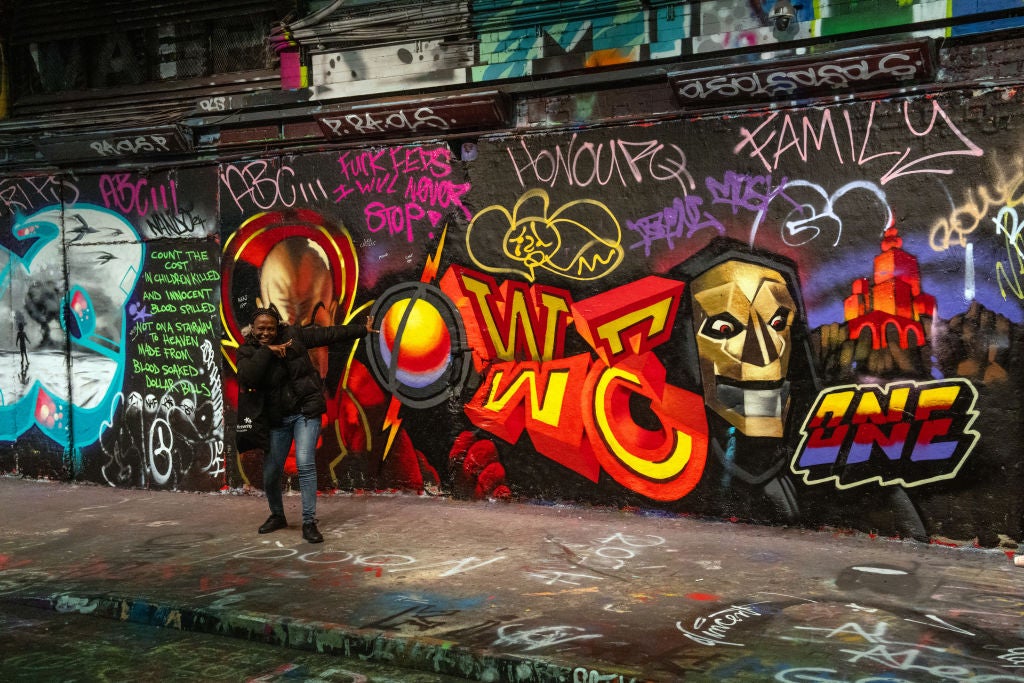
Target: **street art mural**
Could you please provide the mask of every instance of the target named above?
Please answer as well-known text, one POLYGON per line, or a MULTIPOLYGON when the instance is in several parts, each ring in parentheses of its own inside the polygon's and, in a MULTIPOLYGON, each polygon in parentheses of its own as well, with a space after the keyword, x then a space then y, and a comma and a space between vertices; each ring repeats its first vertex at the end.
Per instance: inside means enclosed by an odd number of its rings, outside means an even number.
MULTIPOLYGON (((927 100, 764 114, 730 121, 702 120, 586 136, 578 133, 505 138, 480 151, 479 163, 512 167, 514 188, 561 197, 565 204, 601 200, 606 225, 621 223, 627 230, 596 235, 603 221, 593 216, 591 248, 604 248, 604 259, 580 260, 572 272, 548 267, 573 252, 569 229, 560 229, 545 208, 521 220, 518 199, 505 193, 506 218, 488 257, 477 256, 475 227, 488 217, 478 213, 467 235, 467 252, 481 282, 495 273, 511 279, 485 287, 493 310, 462 304, 504 344, 474 344, 492 370, 465 410, 481 437, 495 442, 493 461, 505 465, 502 485, 546 499, 542 477, 521 482, 514 471, 540 468, 513 453, 524 425, 535 450, 592 481, 596 500, 613 496, 608 479, 639 495, 636 504, 746 519, 847 524, 917 538, 956 533, 986 514, 975 509, 958 522, 935 522, 934 505, 967 483, 988 501, 998 497, 1000 475, 1018 471, 1010 450, 986 439, 978 426, 1020 402, 1013 396, 1020 381, 1020 253, 1014 194, 1020 172, 1001 171, 990 196, 955 181, 965 168, 1019 168, 1019 151, 1005 140, 985 148, 950 115, 956 104, 927 100), (590 296, 574 304, 575 292, 593 292, 592 285, 572 284, 597 273, 607 299, 621 292, 623 322, 602 329, 621 338, 618 348, 636 348, 666 326, 676 328, 657 353, 667 371, 665 381, 636 381, 633 404, 644 388, 684 390, 701 397, 706 424, 678 430, 660 409, 665 392, 617 413, 636 428, 644 415, 655 434, 696 434, 689 463, 673 471, 680 482, 695 467, 697 483, 659 496, 656 472, 669 472, 667 452, 641 456, 644 475, 633 481, 589 464, 594 442, 587 429, 574 431, 558 420, 575 411, 600 418, 604 406, 583 382, 565 393, 585 402, 568 410, 558 400, 555 363, 566 356, 563 345, 544 355, 543 340, 558 339, 543 322, 557 320, 537 289, 518 300, 535 302, 528 318, 513 294, 540 273, 541 280, 573 289, 560 297, 576 334, 589 343, 595 337, 586 313, 590 296), (634 314, 640 277, 651 294, 663 278, 682 284, 667 319, 634 314), (623 245, 629 256, 617 265, 608 243, 623 245), (980 249, 988 272, 980 281, 976 274, 980 249)), ((1011 496, 994 518, 1019 520, 1020 508, 1011 496)), ((471 286, 446 290, 455 301, 473 301, 471 286)), ((483 183, 474 182, 473 198, 489 200, 483 183)))
POLYGON ((438 495, 606 505, 765 523, 837 527, 908 538, 996 544, 1022 538, 1020 389, 1024 383, 1024 245, 1019 208, 1024 172, 1024 133, 1007 113, 1021 104, 1018 90, 864 102, 543 132, 484 135, 472 141, 375 146, 242 161, 160 175, 7 179, 0 185, 7 257, 3 350, 12 363, 1 379, 7 419, 1 456, 5 469, 45 472, 44 458, 70 463, 76 476, 115 485, 200 489, 259 486, 262 453, 234 451, 235 355, 255 307, 274 304, 291 324, 324 326, 375 316, 380 335, 315 353, 329 404, 317 451, 321 489, 426 491, 438 495), (77 418, 61 431, 38 411, 40 395, 77 418), (76 372, 88 360, 104 371, 76 372))
POLYGON ((142 248, 134 228, 119 215, 102 207, 79 202, 68 212, 59 205, 50 205, 25 216, 16 216, 4 241, 6 261, 0 280, 13 320, 6 326, 9 361, 4 363, 3 387, 4 397, 0 417, 5 439, 14 440, 34 427, 62 447, 89 445, 95 440, 122 379, 126 356, 124 305, 141 272, 142 248))
POLYGON ((223 384, 218 359, 219 331, 217 323, 220 250, 216 237, 212 198, 198 194, 196 189, 214 181, 213 171, 178 171, 164 175, 104 174, 94 180, 102 202, 136 222, 147 255, 139 283, 124 305, 130 351, 125 369, 126 378, 99 437, 98 449, 84 452, 86 470, 105 484, 211 490, 225 485, 223 384))
MULTIPOLYGON (((448 147, 410 148, 290 159, 271 166, 247 164, 223 167, 219 178, 228 195, 221 211, 225 226, 234 226, 225 239, 222 295, 229 396, 237 396, 234 354, 247 332, 254 308, 275 305, 288 324, 325 326, 363 319, 373 303, 366 282, 393 280, 410 265, 423 263, 423 245, 442 233, 445 212, 464 212, 460 198, 468 187, 452 185, 448 147), (295 180, 303 176, 318 178, 323 163, 332 182, 295 180), (361 235, 358 248, 351 233, 361 235)), ((318 460, 319 480, 324 487, 350 486, 372 489, 394 487, 419 489, 440 484, 436 470, 395 421, 398 406, 372 376, 364 360, 366 349, 326 348, 311 351, 325 385, 328 407, 321 436, 321 450, 332 455, 318 460), (382 434, 382 424, 393 425, 386 436, 382 434)), ((382 326, 381 340, 401 339, 407 319, 387 310, 374 313, 382 326)), ((261 481, 262 452, 239 453, 238 470, 245 483, 261 481)), ((286 473, 293 473, 293 456, 286 463, 286 473)), ((416 303, 408 311, 419 311, 422 304, 416 303)), ((409 296, 396 300, 409 305, 409 296)), ((383 384, 399 392, 392 382, 383 384)))
POLYGON ((5 352, 15 361, 4 365, 2 418, 5 468, 51 476, 82 477, 112 485, 210 488, 223 486, 223 395, 215 348, 216 285, 219 281, 220 249, 210 242, 212 215, 189 196, 194 177, 186 172, 161 178, 118 173, 92 176, 54 176, 3 180, 4 259, 3 294, 11 322, 3 327, 5 352), (207 473, 194 481, 186 476, 194 470, 207 473))

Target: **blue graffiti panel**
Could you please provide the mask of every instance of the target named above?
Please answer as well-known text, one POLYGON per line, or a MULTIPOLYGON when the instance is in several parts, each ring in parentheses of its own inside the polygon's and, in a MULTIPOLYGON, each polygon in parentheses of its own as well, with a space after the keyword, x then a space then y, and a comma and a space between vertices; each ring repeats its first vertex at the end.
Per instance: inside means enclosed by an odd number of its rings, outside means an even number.
POLYGON ((14 315, 14 326, 4 330, 4 353, 14 357, 0 369, 0 391, 4 391, 0 412, 0 440, 15 440, 33 426, 62 447, 87 445, 97 441, 103 422, 109 418, 114 395, 119 391, 125 364, 125 304, 139 277, 145 250, 134 227, 118 214, 106 208, 89 204, 74 204, 64 211, 60 205, 50 205, 26 216, 17 216, 2 239, 4 265, 0 275, 0 295, 14 315))

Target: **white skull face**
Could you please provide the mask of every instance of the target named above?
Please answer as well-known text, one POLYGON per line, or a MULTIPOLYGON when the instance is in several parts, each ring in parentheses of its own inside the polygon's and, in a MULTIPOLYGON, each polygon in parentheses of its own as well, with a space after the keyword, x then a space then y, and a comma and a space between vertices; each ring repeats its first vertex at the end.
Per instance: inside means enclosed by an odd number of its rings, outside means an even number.
POLYGON ((785 419, 789 404, 789 383, 787 379, 791 349, 791 329, 796 309, 795 299, 782 275, 770 268, 740 261, 727 261, 709 269, 690 284, 694 301, 693 314, 705 401, 709 408, 746 435, 760 437, 782 437, 785 419))

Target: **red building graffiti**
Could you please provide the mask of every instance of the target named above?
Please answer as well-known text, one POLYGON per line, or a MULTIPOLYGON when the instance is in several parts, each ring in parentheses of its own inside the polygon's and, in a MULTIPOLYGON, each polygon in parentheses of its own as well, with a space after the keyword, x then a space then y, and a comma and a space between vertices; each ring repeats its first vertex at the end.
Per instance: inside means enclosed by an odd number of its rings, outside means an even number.
POLYGON ((896 330, 899 346, 905 349, 911 346, 909 335, 911 331, 916 335, 915 346, 923 345, 926 341, 925 323, 929 324, 935 313, 936 301, 933 296, 922 291, 920 271, 917 258, 902 249, 902 241, 896 228, 887 228, 881 243, 881 253, 874 258, 873 282, 866 278, 859 278, 852 283, 852 294, 844 300, 844 312, 851 339, 858 339, 866 327, 872 335, 872 349, 888 347, 887 330, 891 325, 896 330))

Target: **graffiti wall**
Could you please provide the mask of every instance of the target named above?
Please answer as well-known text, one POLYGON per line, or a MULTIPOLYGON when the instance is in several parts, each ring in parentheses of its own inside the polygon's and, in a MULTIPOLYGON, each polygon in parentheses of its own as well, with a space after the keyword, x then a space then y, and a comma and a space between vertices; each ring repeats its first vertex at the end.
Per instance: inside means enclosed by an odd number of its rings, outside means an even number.
POLYGON ((122 174, 12 178, 1 181, 4 260, 0 283, 8 323, 3 327, 4 362, 0 419, 4 469, 44 476, 78 477, 115 486, 158 486, 206 489, 225 485, 223 392, 220 372, 218 308, 220 249, 216 234, 215 199, 207 190, 215 185, 217 175, 211 170, 146 175, 122 174))
POLYGON ((198 489, 261 486, 262 452, 235 450, 236 357, 256 308, 274 305, 291 325, 326 326, 375 318, 380 334, 311 352, 328 398, 316 458, 321 489, 418 490, 457 496, 606 505, 774 524, 827 525, 905 537, 998 543, 1000 536, 1021 539, 1020 393, 1024 382, 1024 243, 1019 212, 1024 175, 1024 131, 1008 113, 1021 105, 1018 91, 994 90, 968 97, 958 94, 552 132, 483 136, 472 142, 382 146, 242 161, 164 174, 9 178, 2 181, 4 350, 1 462, 5 470, 44 476, 72 476, 113 485, 198 489))
POLYGON ((0 45, 0 120, 6 118, 8 113, 9 85, 8 71, 3 42, 0 45))
MULTIPOLYGON (((1020 507, 1004 484, 1021 476, 1014 455, 1021 380, 1021 246, 1016 207, 1021 170, 1017 133, 972 120, 970 104, 951 97, 898 102, 880 102, 623 128, 486 140, 469 169, 475 213, 466 230, 464 259, 443 270, 439 287, 462 312, 479 386, 463 386, 470 435, 457 442, 448 462, 476 496, 500 485, 519 495, 549 500, 553 491, 595 501, 768 521, 827 523, 907 536, 993 537, 1019 525, 1020 507), (1006 436, 993 439, 996 423, 1006 436)), ((987 100, 998 109, 1013 105, 1011 93, 992 93, 987 100)))

